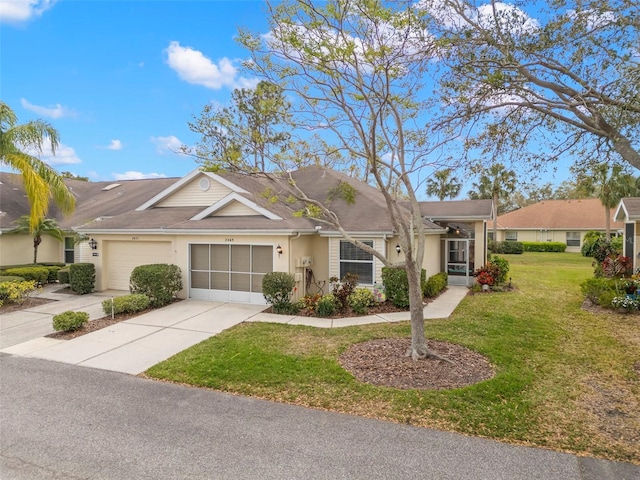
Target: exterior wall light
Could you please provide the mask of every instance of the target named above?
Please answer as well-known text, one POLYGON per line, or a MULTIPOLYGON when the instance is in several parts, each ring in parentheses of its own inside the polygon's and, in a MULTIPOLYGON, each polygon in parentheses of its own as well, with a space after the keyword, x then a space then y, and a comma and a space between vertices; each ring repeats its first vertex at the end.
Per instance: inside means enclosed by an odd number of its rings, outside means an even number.
POLYGON ((279 245, 278 244, 276 248, 276 252, 277 252, 279 256, 283 253, 283 250, 281 246, 279 245))
POLYGON ((98 244, 98 242, 93 238, 92 237, 88 243, 91 249, 93 250, 97 250, 98 244))
POLYGON ((399 256, 401 252, 401 248, 399 244, 396 244, 395 249, 398 255, 399 256))

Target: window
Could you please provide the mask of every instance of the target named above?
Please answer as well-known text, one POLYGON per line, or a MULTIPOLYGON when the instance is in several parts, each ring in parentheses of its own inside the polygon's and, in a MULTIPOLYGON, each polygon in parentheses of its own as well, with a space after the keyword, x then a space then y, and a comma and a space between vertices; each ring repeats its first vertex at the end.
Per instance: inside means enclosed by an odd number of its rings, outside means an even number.
POLYGON ((507 231, 505 235, 505 241, 517 241, 517 232, 515 231, 507 231))
POLYGON ((566 235, 566 242, 567 246, 576 247, 580 247, 580 232, 567 232, 566 235))
MULTIPOLYGON (((358 275, 358 283, 367 284, 374 284, 373 263, 373 255, 369 254, 347 241, 340 241, 340 280, 348 273, 354 274, 358 275)), ((373 241, 368 240, 361 242, 373 248, 373 241)))
POLYGON ((72 237, 64 237, 64 263, 68 264, 73 263, 75 259, 74 238, 72 237))

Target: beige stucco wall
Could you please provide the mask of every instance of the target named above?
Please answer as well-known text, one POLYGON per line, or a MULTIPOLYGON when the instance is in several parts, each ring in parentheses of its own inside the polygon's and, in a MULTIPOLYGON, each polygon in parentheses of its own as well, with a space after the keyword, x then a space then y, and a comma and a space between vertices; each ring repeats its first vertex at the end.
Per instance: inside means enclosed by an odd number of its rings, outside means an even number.
MULTIPOLYGON (((29 264, 33 263, 34 248, 33 247, 33 238, 25 234, 4 234, 0 236, 0 265, 5 266, 29 264)), ((42 242, 38 248, 37 262, 63 262, 63 243, 48 235, 42 236, 42 242)))

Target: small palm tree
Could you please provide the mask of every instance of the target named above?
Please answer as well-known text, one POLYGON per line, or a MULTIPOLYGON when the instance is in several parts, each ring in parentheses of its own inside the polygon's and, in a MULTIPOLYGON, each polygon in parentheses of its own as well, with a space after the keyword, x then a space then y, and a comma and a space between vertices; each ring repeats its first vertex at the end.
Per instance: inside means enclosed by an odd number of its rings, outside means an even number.
POLYGON ((493 239, 497 241, 497 217, 500 212, 500 199, 508 196, 516 189, 517 183, 516 173, 512 170, 507 170, 505 166, 499 163, 496 163, 481 173, 478 182, 473 184, 474 190, 469 192, 470 199, 492 199, 495 211, 493 226, 493 239))
POLYGON ((622 165, 614 163, 610 166, 607 162, 591 167, 591 172, 583 172, 582 184, 584 189, 591 194, 599 198, 602 204, 605 208, 605 222, 606 238, 610 240, 611 209, 616 207, 622 198, 629 196, 637 196, 639 192, 636 177, 626 171, 622 165))
POLYGON ((33 263, 37 264, 37 254, 39 245, 42 243, 42 235, 49 235, 62 242, 65 236, 65 232, 59 228, 56 220, 47 218, 39 221, 34 229, 32 228, 30 215, 25 215, 12 222, 18 226, 7 233, 30 233, 33 237, 34 256, 33 263))
POLYGON ((30 232, 34 232, 39 223, 45 219, 51 198, 64 215, 73 212, 75 205, 75 199, 57 172, 41 160, 23 151, 26 148, 33 148, 41 153, 45 137, 50 140, 51 148, 54 154, 59 142, 58 132, 49 124, 40 120, 32 121, 22 125, 17 125, 17 118, 13 111, 5 103, 0 101, 0 165, 5 165, 21 173, 23 180, 25 191, 31 207, 30 214, 30 232))
POLYGON ((452 172, 450 168, 436 171, 433 177, 428 179, 426 193, 430 196, 436 196, 441 202, 446 198, 453 198, 457 196, 461 189, 462 185, 458 178, 451 176, 452 172))

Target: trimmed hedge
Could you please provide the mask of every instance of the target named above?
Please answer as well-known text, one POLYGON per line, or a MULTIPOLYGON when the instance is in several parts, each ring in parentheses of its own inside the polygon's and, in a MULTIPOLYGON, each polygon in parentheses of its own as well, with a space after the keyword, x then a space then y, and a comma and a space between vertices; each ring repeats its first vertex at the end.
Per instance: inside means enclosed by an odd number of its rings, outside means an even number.
POLYGON ((183 287, 181 272, 180 268, 176 265, 170 264, 149 264, 135 267, 130 276, 130 292, 134 294, 145 294, 150 300, 150 306, 157 308, 164 306, 172 302, 176 298, 178 293, 183 287))
POLYGON ((70 282, 70 268, 66 267, 59 270, 58 269, 57 276, 58 282, 62 284, 69 284, 70 282))
POLYGON ((22 277, 16 276, 11 276, 1 275, 0 278, 0 283, 9 282, 16 283, 21 282, 26 280, 22 277))
POLYGON ((436 296, 446 288, 448 284, 448 276, 446 272, 441 272, 428 278, 425 284, 423 291, 423 296, 426 297, 431 298, 436 296))
POLYGON ((524 253, 524 246, 522 242, 512 241, 490 241, 488 245, 488 249, 491 253, 508 254, 520 254, 524 253))
POLYGON ((48 277, 47 279, 48 283, 55 283, 58 279, 58 272, 63 268, 59 266, 47 266, 48 272, 48 277))
POLYGON ((566 243, 558 242, 522 242, 525 251, 530 252, 565 252, 567 247, 566 243))
POLYGON ((105 314, 109 315, 113 314, 134 313, 147 309, 150 304, 150 298, 143 294, 132 294, 105 300, 102 303, 102 308, 105 314))
POLYGON ((85 312, 66 311, 53 317, 53 328, 57 331, 74 331, 80 329, 89 319, 89 314, 85 312))
POLYGON ((94 291, 95 283, 95 265, 92 263, 74 263, 69 266, 69 282, 71 290, 80 294, 86 294, 94 291))
MULTIPOLYGON (((382 267, 382 280, 385 288, 387 299, 395 306, 399 308, 407 308, 410 306, 409 297, 409 289, 407 275, 404 268, 398 268, 382 267)), ((421 286, 421 291, 424 292, 426 283, 426 270, 422 269, 420 282, 421 286)))
POLYGON ((4 275, 9 276, 14 276, 21 277, 28 281, 34 281, 40 284, 46 284, 48 280, 49 275, 49 271, 47 267, 41 266, 32 266, 30 267, 24 267, 10 268, 4 271, 4 275))

